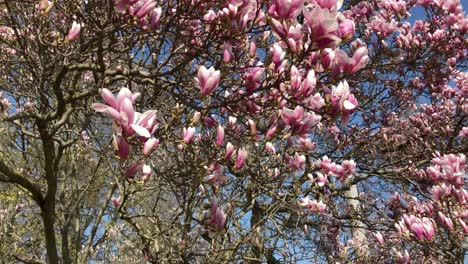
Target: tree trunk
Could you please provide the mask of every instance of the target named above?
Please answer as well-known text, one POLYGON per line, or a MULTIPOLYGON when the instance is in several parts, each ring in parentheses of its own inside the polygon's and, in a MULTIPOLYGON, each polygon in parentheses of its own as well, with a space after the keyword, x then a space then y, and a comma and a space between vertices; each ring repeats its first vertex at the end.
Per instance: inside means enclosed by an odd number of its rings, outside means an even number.
MULTIPOLYGON (((363 230, 364 225, 362 221, 356 220, 351 222, 354 228, 352 229, 352 233, 354 241, 358 244, 362 244, 365 240, 366 238, 365 234, 364 229, 363 230)), ((360 209, 359 208, 359 200, 355 199, 358 198, 359 194, 357 187, 354 183, 346 193, 347 201, 351 206, 353 206, 355 212, 358 214, 360 209)))
POLYGON ((46 243, 47 256, 47 260, 49 264, 54 264, 59 263, 56 244, 56 239, 54 225, 54 217, 53 213, 51 213, 48 207, 47 202, 46 204, 42 210, 41 215, 43 220, 44 228, 44 232, 46 243))
POLYGON ((251 232, 255 233, 254 234, 252 244, 251 242, 252 248, 252 252, 254 260, 249 261, 252 264, 258 264, 262 263, 262 253, 263 241, 260 232, 260 222, 263 216, 262 217, 262 212, 260 207, 257 201, 255 199, 254 204, 252 210, 252 214, 250 222, 251 228, 251 232))

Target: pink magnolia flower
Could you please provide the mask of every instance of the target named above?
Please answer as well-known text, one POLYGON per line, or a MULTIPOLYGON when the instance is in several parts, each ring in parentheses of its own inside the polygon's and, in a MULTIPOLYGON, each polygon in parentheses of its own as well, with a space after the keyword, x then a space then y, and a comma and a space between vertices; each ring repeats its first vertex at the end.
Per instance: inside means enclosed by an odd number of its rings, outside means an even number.
POLYGON ((279 71, 281 71, 282 67, 281 67, 285 62, 283 60, 286 54, 286 52, 282 50, 284 49, 277 43, 274 43, 272 49, 271 47, 270 51, 272 55, 272 60, 275 65, 275 69, 279 71))
POLYGON ((118 153, 118 154, 121 159, 125 159, 128 157, 129 153, 129 146, 124 137, 114 135, 113 138, 113 144, 115 152, 118 153))
POLYGON ((298 95, 302 96, 306 98, 310 96, 316 88, 317 80, 315 76, 315 72, 314 70, 310 70, 307 74, 307 75, 302 84, 300 88, 300 92, 298 95))
POLYGON ((280 19, 292 19, 296 18, 299 14, 304 3, 304 0, 273 0, 273 5, 269 8, 269 13, 276 17, 280 19))
POLYGON ((226 216, 223 211, 218 205, 217 199, 214 199, 213 203, 212 201, 211 216, 210 223, 215 225, 217 229, 221 229, 224 227, 226 220, 226 216))
POLYGON ((125 13, 131 1, 132 0, 115 0, 115 10, 120 13, 125 13))
POLYGON ((348 83, 345 81, 339 83, 337 87, 333 86, 331 94, 331 114, 335 116, 338 112, 342 112, 342 120, 343 124, 347 124, 349 121, 350 112, 351 113, 354 111, 358 104, 357 100, 351 92, 350 92, 348 83))
POLYGON ((203 17, 204 20, 207 21, 213 21, 216 17, 217 15, 211 8, 203 17))
POLYGON ((380 244, 383 244, 384 243, 384 239, 382 234, 380 232, 376 232, 373 234, 374 236, 380 244))
POLYGON ((352 160, 344 160, 341 165, 337 165, 335 169, 334 174, 342 181, 343 181, 350 175, 354 172, 356 165, 354 161, 352 160))
POLYGON ((208 171, 209 175, 205 176, 203 180, 208 183, 213 185, 217 184, 221 184, 229 179, 229 177, 223 175, 223 167, 218 163, 213 163, 208 169, 208 171))
POLYGON ((81 24, 80 24, 75 21, 73 21, 72 26, 67 35, 67 37, 68 41, 72 41, 77 39, 81 31, 81 24))
POLYGON ((127 12, 131 15, 135 16, 135 18, 139 25, 144 29, 150 28, 155 29, 158 25, 160 21, 162 13, 162 7, 156 7, 158 2, 154 0, 115 0, 115 8, 116 12, 123 14, 127 12))
POLYGON ((383 18, 378 16, 374 16, 368 24, 368 27, 372 29, 375 33, 383 35, 385 37, 387 37, 391 34, 396 30, 398 26, 398 22, 397 22, 393 19, 389 22, 388 22, 384 19, 383 18))
POLYGON ((468 225, 460 218, 458 218, 460 225, 462 226, 465 233, 468 233, 468 225))
POLYGON ((258 64, 258 65, 254 67, 250 67, 247 69, 245 71, 243 78, 245 82, 247 95, 248 94, 250 94, 255 91, 255 90, 261 86, 262 81, 261 79, 264 73, 265 69, 261 64, 258 64))
POLYGON ((288 33, 288 27, 286 21, 279 21, 274 18, 271 18, 270 23, 270 25, 273 31, 278 37, 282 39, 287 37, 288 33))
POLYGON ((162 13, 162 9, 161 7, 157 7, 152 10, 149 15, 149 22, 148 22, 150 27, 154 29, 158 26, 161 18, 162 13))
POLYGON ((354 73, 362 69, 366 66, 367 63, 369 58, 368 55, 368 51, 367 47, 363 46, 364 47, 359 47, 355 52, 352 58, 349 58, 345 52, 341 50, 338 49, 335 51, 336 55, 336 63, 337 63, 336 67, 338 67, 340 72, 350 73, 354 73))
POLYGON ((439 200, 442 196, 447 196, 451 194, 452 192, 452 186, 446 183, 441 183, 441 184, 434 186, 433 186, 431 190, 432 198, 435 201, 439 200))
POLYGON ((336 173, 338 169, 338 165, 334 162, 331 162, 331 159, 329 158, 325 155, 326 156, 323 156, 321 160, 319 160, 316 164, 317 167, 322 169, 326 174, 334 174, 336 173))
POLYGON ((139 112, 134 112, 134 123, 130 125, 130 126, 136 134, 147 139, 151 137, 154 133, 158 127, 157 125, 156 118, 156 111, 154 110, 149 110, 142 114, 138 113, 139 112))
POLYGON ((228 124, 230 128, 236 127, 235 126, 237 122, 237 118, 232 116, 229 116, 228 119, 228 124))
POLYGON ((135 14, 138 18, 141 18, 147 15, 148 14, 156 7, 157 4, 158 3, 153 0, 147 0, 145 1, 139 1, 144 3, 137 9, 137 10, 135 14))
POLYGON ((251 42, 250 40, 249 47, 249 56, 253 58, 254 56, 255 58, 256 53, 257 45, 256 47, 256 43, 253 39, 251 42))
POLYGON ((440 221, 446 226, 447 226, 448 229, 453 230, 453 222, 450 218, 445 216, 442 212, 439 211, 438 214, 440 221))
POLYGON ((325 186, 325 185, 328 181, 328 180, 327 176, 319 172, 315 173, 317 174, 317 178, 318 186, 321 187, 325 186))
POLYGON ((435 234, 434 226, 432 222, 429 218, 425 217, 423 217, 421 222, 423 229, 425 237, 429 240, 432 240, 435 234))
POLYGON ((226 42, 224 45, 223 50, 223 60, 226 64, 227 63, 231 62, 233 56, 232 51, 232 47, 230 43, 226 42))
POLYGON ((277 126, 277 122, 275 122, 269 129, 266 134, 265 137, 268 139, 272 138, 275 132, 276 132, 277 126))
POLYGON ((410 259, 409 258, 409 254, 407 250, 406 249, 403 255, 400 251, 397 251, 395 250, 397 256, 399 260, 399 264, 400 263, 404 264, 409 263, 410 259))
POLYGON ((218 206, 218 200, 215 196, 214 198, 213 196, 211 204, 211 208, 210 210, 205 212, 204 215, 205 223, 213 228, 215 232, 223 229, 225 225, 226 221, 226 216, 222 209, 218 206))
POLYGON ((218 146, 222 146, 223 144, 225 133, 223 126, 219 125, 218 124, 217 132, 217 136, 216 143, 218 146))
POLYGON ((309 137, 300 137, 298 143, 298 147, 304 151, 308 151, 307 152, 316 148, 316 146, 309 137))
POLYGON ((113 197, 112 196, 111 201, 113 205, 113 206, 117 208, 118 207, 122 204, 122 197, 120 196, 118 197, 113 197))
POLYGON ((318 5, 322 8, 326 8, 332 10, 337 10, 342 6, 343 2, 343 0, 314 0, 317 4, 318 5))
POLYGON ((339 25, 337 21, 336 15, 331 12, 327 9, 317 7, 310 11, 304 11, 303 14, 305 19, 305 23, 307 24, 310 36, 313 45, 320 49, 329 48, 334 48, 341 42, 341 38, 337 35, 339 31, 339 25))
POLYGON ((140 161, 136 161, 132 163, 128 169, 126 170, 125 175, 127 179, 129 179, 134 178, 136 174, 140 171, 145 164, 145 161, 141 160, 140 161))
POLYGON ((267 142, 265 146, 265 151, 266 149, 267 153, 273 154, 273 156, 276 152, 274 145, 270 142, 267 142))
POLYGON ((198 71, 198 75, 195 79, 195 82, 198 87, 201 91, 202 96, 206 96, 212 93, 217 87, 219 83, 220 77, 220 71, 216 70, 212 67, 211 66, 208 70, 203 66, 201 66, 198 71))
POLYGON ((153 149, 157 147, 159 144, 159 140, 154 138, 151 138, 147 140, 144 145, 143 152, 144 155, 149 155, 153 149))
POLYGON ((195 129, 194 127, 190 127, 186 128, 184 126, 183 131, 183 139, 184 143, 188 144, 193 140, 195 133, 195 129))
POLYGON ((435 234, 434 227, 432 222, 429 218, 425 217, 421 218, 423 219, 413 216, 415 215, 410 215, 404 214, 402 217, 404 222, 410 231, 411 231, 415 234, 416 238, 421 239, 426 238, 430 241, 434 236, 435 234))
POLYGON ((238 169, 242 168, 244 164, 247 157, 247 152, 245 148, 239 148, 237 151, 237 157, 235 165, 235 168, 238 169))
POLYGON ((107 89, 103 89, 101 95, 108 105, 97 103, 92 105, 95 111, 104 113, 110 115, 122 130, 124 136, 133 136, 135 133, 144 138, 149 138, 156 130, 158 128, 156 118, 156 110, 149 110, 142 114, 139 113, 134 110, 133 104, 140 95, 140 93, 133 93, 127 88, 122 88, 116 97, 107 89))
POLYGON ((345 20, 339 24, 339 29, 341 38, 349 39, 350 38, 353 36, 355 28, 355 24, 354 21, 348 19, 346 20, 345 20))
POLYGON ((145 182, 148 181, 150 176, 152 172, 151 167, 145 164, 142 168, 142 172, 143 176, 142 175, 141 180, 145 182))
POLYGON ((291 68, 290 73, 290 80, 291 78, 290 85, 292 90, 294 91, 298 91, 301 87, 302 81, 302 77, 297 68, 293 65, 291 68))
POLYGON ((226 146, 225 158, 227 161, 231 160, 232 157, 234 153, 234 147, 232 143, 228 142, 226 146))
POLYGON ((326 69, 331 69, 334 65, 336 54, 335 50, 329 48, 325 48, 321 53, 321 58, 320 62, 323 68, 326 69))

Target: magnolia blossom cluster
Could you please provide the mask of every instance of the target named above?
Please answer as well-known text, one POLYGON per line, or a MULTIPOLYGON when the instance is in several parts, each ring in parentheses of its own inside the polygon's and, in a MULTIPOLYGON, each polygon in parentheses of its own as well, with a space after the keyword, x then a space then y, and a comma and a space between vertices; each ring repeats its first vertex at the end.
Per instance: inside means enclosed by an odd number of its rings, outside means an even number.
POLYGON ((452 200, 452 203, 456 202, 463 207, 468 201, 468 191, 463 187, 466 180, 466 174, 465 170, 466 164, 466 156, 463 154, 456 154, 441 155, 437 152, 432 160, 432 165, 428 167, 424 170, 420 170, 416 172, 418 179, 423 180, 430 180, 432 185, 431 192, 432 196, 431 197, 434 202, 440 203, 448 200, 452 200))
POLYGON ((322 6, 318 3, 314 5, 308 3, 304 6, 302 1, 276 1, 271 7, 269 12, 273 17, 270 22, 275 34, 277 34, 279 38, 286 39, 293 53, 303 49, 304 44, 300 32, 300 27, 293 25, 288 26, 287 20, 296 19, 298 15, 302 12, 305 20, 306 29, 309 36, 307 41, 307 45, 318 49, 329 48, 335 48, 341 41, 341 37, 346 37, 354 31, 354 25, 349 21, 344 20, 340 23, 337 19, 336 10, 336 5, 330 8, 322 6), (282 7, 289 6, 289 10, 282 7), (291 2, 295 4, 289 5, 291 2))
POLYGON ((209 230, 209 237, 213 237, 215 233, 216 232, 224 228, 226 221, 226 215, 222 209, 218 206, 218 199, 215 197, 213 197, 211 203, 211 209, 203 212, 202 214, 202 218, 205 224, 209 227, 208 232, 209 230))
POLYGON ((463 188, 459 187, 456 187, 452 185, 444 183, 439 183, 441 184, 436 185, 431 188, 431 196, 434 201, 444 200, 449 198, 453 198, 459 202, 461 204, 465 204, 468 200, 468 191, 463 188))
MULTIPOLYGON (((226 33, 227 38, 243 28, 248 22, 269 23, 274 37, 279 40, 270 47, 268 55, 263 62, 257 56, 257 49, 255 41, 247 41, 248 55, 251 59, 242 76, 245 86, 240 89, 233 87, 233 93, 224 95, 233 99, 244 94, 253 95, 243 99, 244 105, 256 113, 261 110, 256 101, 260 98, 256 91, 261 85, 269 70, 277 74, 289 70, 291 77, 288 95, 303 101, 304 105, 313 110, 320 110, 326 103, 316 86, 315 73, 330 70, 336 75, 355 73, 365 67, 368 59, 367 49, 361 41, 353 45, 354 54, 351 58, 337 46, 342 42, 349 39, 354 35, 355 25, 351 19, 347 19, 338 12, 341 5, 340 1, 275 1, 270 4, 266 15, 257 5, 255 1, 228 1, 223 9, 210 9, 202 20, 192 20, 182 21, 191 29, 192 41, 195 46, 189 50, 194 52, 196 47, 201 45, 204 36, 217 25, 226 33), (288 65, 288 52, 297 52, 301 50, 308 50, 306 63, 313 68, 303 71, 303 65, 288 65), (299 23, 297 18, 301 13, 304 17, 304 22, 299 23), (206 28, 201 27, 202 23, 206 23, 206 28), (272 19, 266 19, 267 13, 272 19)), ((358 104, 352 94, 347 94, 345 89, 334 89, 329 113, 335 117, 339 114, 343 114, 343 123, 347 123, 350 115, 358 104), (337 97, 339 102, 334 102, 337 97)), ((202 98, 213 94, 220 82, 220 71, 211 66, 209 69, 200 65, 194 85, 200 90, 202 98)), ((123 13, 134 8, 130 13, 135 13, 139 16, 145 14, 157 5, 152 1, 140 1, 120 0, 115 2, 117 11, 123 13)), ((225 63, 230 63, 236 55, 237 50, 243 48, 241 42, 227 39, 224 43, 220 55, 225 63)), ((294 133, 307 133, 313 123, 306 120, 304 128, 296 127, 294 133)), ((272 91, 271 95, 264 94, 271 100, 277 98, 281 95, 281 91, 272 91)), ((175 6, 166 13, 170 15, 176 12, 175 6)), ((278 89, 282 90, 285 85, 283 82, 278 89)), ((191 135, 193 131, 188 131, 187 136, 191 135)))
POLYGON ((218 163, 214 163, 207 167, 207 173, 208 175, 204 177, 204 181, 210 184, 221 184, 229 179, 229 177, 225 176, 224 175, 223 166, 218 163))
MULTIPOLYGON (((255 22, 260 24, 260 25, 264 24, 266 20, 266 16, 263 10, 259 9, 258 2, 254 1, 226 1, 224 7, 218 11, 216 11, 211 7, 204 17, 207 22, 213 22, 217 19, 220 21, 229 21, 225 25, 229 28, 236 32, 245 29, 249 22, 255 22)), ((211 24, 206 28, 210 29, 211 24)), ((224 34, 228 35, 226 31, 224 34)))
POLYGON ((468 202, 468 191, 464 187, 466 179, 466 174, 465 170, 466 162, 466 156, 463 154, 454 155, 456 154, 441 155, 437 152, 432 160, 432 165, 428 167, 423 175, 432 180, 434 185, 431 189, 431 197, 435 204, 440 210, 438 213, 438 217, 442 225, 451 230, 455 227, 454 222, 457 222, 465 233, 468 233, 468 227, 467 223, 468 219, 468 214, 465 209, 468 202), (444 209, 447 203, 451 203, 451 210, 444 209))
MULTIPOLYGON (((290 84, 290 91, 293 96, 298 99, 303 98, 307 98, 311 97, 316 87, 317 81, 314 70, 310 70, 302 82, 303 77, 299 70, 293 65, 290 73, 291 77, 290 84)), ((315 96, 319 96, 320 98, 314 106, 312 103, 313 110, 317 110, 321 108, 325 104, 323 98, 321 98, 319 94, 315 92, 315 96)))
POLYGON ((425 238, 430 240, 435 236, 434 221, 427 217, 417 217, 413 215, 408 215, 404 214, 401 221, 395 224, 396 231, 401 234, 408 234, 410 230, 417 239, 421 239, 425 238))
POLYGON ((463 186, 466 177, 465 170, 465 165, 466 159, 464 154, 453 154, 441 155, 437 152, 431 162, 432 164, 424 170, 420 170, 416 172, 418 178, 425 181, 429 180, 432 187, 430 191, 432 194, 431 199, 421 200, 411 195, 395 193, 389 200, 389 209, 396 211, 400 211, 402 216, 399 221, 395 223, 395 229, 398 235, 407 239, 426 240, 432 241, 439 234, 446 232, 457 234, 464 234, 468 233, 468 214, 466 211, 466 206, 468 202, 468 193, 463 186))
MULTIPOLYGON (((121 159, 126 160, 130 154, 130 141, 143 142, 143 147, 142 154, 146 157, 151 153, 154 148, 158 146, 159 140, 153 136, 159 127, 156 118, 156 111, 152 110, 147 111, 142 114, 134 110, 134 104, 140 95, 139 93, 133 93, 127 88, 122 88, 115 97, 109 89, 103 89, 101 95, 107 104, 95 103, 92 107, 97 111, 106 114, 113 118, 115 135, 114 136, 114 146, 121 159)), ((226 220, 226 216, 222 210, 218 205, 218 201, 215 197, 212 202, 212 210, 205 212, 204 217, 207 220, 203 222, 209 227, 210 235, 217 231, 221 230, 226 220)), ((206 167, 207 175, 203 178, 204 182, 214 185, 219 185, 230 178, 224 176, 223 166, 219 162, 214 162, 206 167)), ((136 174, 140 172, 142 181, 147 181, 151 173, 151 167, 147 165, 145 159, 132 161, 124 174, 127 179, 133 179, 136 174)), ((243 147, 236 150, 230 142, 227 141, 225 159, 228 162, 235 157, 234 166, 235 169, 241 169, 244 165, 247 158, 247 150, 243 147)), ((196 131, 196 127, 184 127, 182 130, 182 140, 186 145, 194 143, 196 131)), ((218 123, 215 145, 222 146, 224 143, 224 127, 218 123)), ((198 111, 192 120, 192 124, 197 124, 201 116, 198 111)), ((213 126, 214 118, 209 118, 205 120, 205 125, 209 126, 213 126)), ((121 204, 121 200, 116 198, 112 201, 116 207, 121 204)), ((208 81, 202 80, 202 85, 213 85, 208 81)), ((231 127, 235 127, 236 122, 231 117, 231 127)))
MULTIPOLYGON (((244 165, 247 159, 248 153, 245 147, 241 147, 237 149, 235 147, 230 141, 226 143, 224 159, 227 162, 229 162, 235 158, 235 162, 234 169, 241 169, 244 165)), ((196 132, 196 127, 184 127, 182 131, 182 141, 186 144, 190 144, 194 141, 196 132)), ((224 144, 225 131, 223 126, 219 124, 217 127, 216 132, 215 145, 220 146, 224 144)), ((220 174, 222 170, 216 169, 212 169, 211 171, 219 171, 214 175, 220 174)), ((204 121, 210 120, 207 125, 209 127, 212 125, 208 125, 212 122, 211 118, 204 121)), ((214 179, 220 179, 217 175, 214 179)), ((215 165, 215 168, 220 167, 217 165, 215 165)), ((252 123, 251 126, 255 126, 252 123)), ((214 181, 218 183, 218 180, 214 181)))
POLYGON ((436 154, 437 155, 432 161, 433 165, 428 167, 425 171, 427 176, 428 177, 435 182, 443 182, 447 184, 451 184, 457 187, 461 186, 464 184, 466 176, 465 167, 466 157, 464 154, 454 155, 456 154, 443 155, 443 156, 436 154))
POLYGON ((321 201, 314 200, 310 200, 309 196, 304 198, 302 198, 301 202, 301 206, 313 212, 318 213, 323 213, 325 212, 327 208, 325 204, 321 201))
MULTIPOLYGON (((113 137, 113 145, 120 158, 126 160, 130 153, 130 147, 128 141, 136 137, 143 143, 142 155, 147 156, 159 145, 159 140, 153 136, 158 128, 158 124, 156 118, 156 110, 149 110, 142 114, 134 110, 134 103, 139 97, 141 93, 133 93, 127 88, 122 88, 115 97, 109 89, 103 88, 101 95, 108 105, 97 103, 93 104, 94 110, 108 115, 113 118, 115 135, 113 137)), ((144 161, 136 161, 130 166, 125 174, 127 178, 132 178, 140 169, 145 168, 144 175, 149 175, 148 168, 144 166, 144 161)))
POLYGON ((294 156, 292 156, 292 157, 287 154, 285 154, 285 161, 286 163, 291 169, 296 170, 302 169, 305 167, 306 163, 306 157, 303 155, 301 155, 296 152, 294 156))
MULTIPOLYGON (((412 26, 399 21, 416 2, 384 1, 373 3, 362 1, 340 13, 342 1, 330 0, 276 0, 269 2, 229 0, 212 6, 200 1, 192 1, 193 11, 202 11, 195 17, 188 16, 178 6, 169 4, 162 10, 156 6, 162 3, 151 0, 116 0, 115 5, 117 12, 133 16, 142 28, 155 29, 164 11, 164 19, 171 21, 173 14, 179 14, 177 22, 185 27, 178 32, 183 45, 171 47, 191 60, 190 69, 196 76, 184 79, 188 84, 184 92, 190 93, 195 88, 199 95, 194 97, 196 105, 204 107, 195 111, 192 121, 181 125, 178 149, 182 151, 193 150, 197 153, 205 144, 211 156, 203 162, 205 171, 200 180, 217 190, 228 181, 226 170, 237 172, 256 162, 259 147, 271 161, 280 156, 281 165, 287 168, 286 173, 300 172, 308 167, 306 153, 317 148, 310 135, 341 118, 342 125, 347 125, 359 105, 357 95, 365 97, 367 90, 357 94, 344 78, 353 84, 360 72, 366 69, 366 75, 374 75, 365 68, 371 56, 377 56, 370 52, 364 41, 370 42, 373 47, 389 48, 384 38, 395 35, 396 46, 415 48, 428 40, 437 41, 446 38, 447 32, 443 31, 428 33, 430 26, 418 21, 412 26), (257 30, 259 26, 264 32, 255 39, 244 31, 257 30), (213 44, 205 41, 215 31, 221 42, 213 44), (355 38, 355 31, 362 31, 366 34, 360 34, 363 40, 355 38), (207 50, 211 56, 199 56, 207 50), (283 148, 290 148, 290 152, 283 152, 283 148)), ((400 232, 420 240, 433 240, 438 223, 456 229, 456 220, 448 212, 439 210, 442 205, 414 201, 398 205, 397 219, 404 215, 398 227, 400 232)), ((464 179, 458 174, 461 160, 444 158, 426 170, 424 175, 438 184, 433 187, 433 196, 443 199, 451 195, 463 201, 465 193, 458 188, 464 179)), ((352 160, 345 160, 338 164, 325 157, 311 165, 320 170, 306 176, 320 187, 326 186, 331 175, 343 182, 356 171, 356 163, 352 160)), ((154 136, 151 128, 134 121, 127 124, 118 121, 123 131, 116 141, 123 145, 137 134, 144 143, 154 136)), ((226 216, 214 197, 211 202, 211 209, 203 213, 203 222, 211 232, 222 230, 226 223, 226 216)), ((322 214, 327 208, 323 202, 306 198, 301 201, 301 206, 322 214)), ((144 170, 145 162, 137 161, 127 170, 128 175, 144 170)), ((399 126, 381 131, 392 131, 391 143, 402 141, 406 134, 395 134, 399 126)), ((347 131, 331 124, 328 129, 336 139, 347 131)), ((415 115, 408 118, 416 127, 420 124, 432 124, 415 115)), ((404 102, 409 100, 412 91, 394 91, 404 102)), ((267 168, 268 175, 278 177, 280 169, 267 168)), ((380 244, 384 243, 383 235, 378 232, 373 235, 380 244)), ((441 9, 452 10, 451 4, 437 4, 441 9)), ((453 57, 449 62, 453 67, 461 57, 453 57)), ((425 89, 421 81, 415 81, 415 87, 425 89)), ((396 252, 406 260, 408 251, 396 252)), ((384 85, 398 87, 397 83, 390 81, 384 85)), ((454 27, 464 27, 453 18, 454 27)), ((212 194, 201 186, 204 195, 212 194)), ((433 7, 433 3, 418 3, 433 7)), ((395 114, 395 119, 403 119, 395 114)), ((114 112, 106 108, 105 112, 114 112)))
POLYGON ((143 29, 156 29, 161 19, 162 11, 162 7, 158 6, 158 2, 154 0, 114 0, 116 13, 125 14, 127 13, 131 16, 135 17, 138 22, 143 29))
MULTIPOLYGON (((321 169, 325 174, 326 175, 334 175, 338 177, 341 181, 343 181, 347 178, 353 173, 355 172, 356 163, 352 160, 346 160, 341 163, 341 165, 336 164, 336 163, 331 161, 326 155, 322 159, 317 162, 316 163, 316 167, 321 169)), ((325 175, 324 177, 322 173, 316 173, 319 175, 318 179, 319 185, 322 184, 322 185, 327 181, 325 175)))
POLYGON ((311 133, 314 126, 316 126, 320 121, 322 117, 312 112, 305 111, 303 107, 297 106, 294 110, 286 108, 282 110, 282 115, 284 123, 290 127, 292 135, 302 135, 311 133))
POLYGON ((4 92, 0 91, 0 113, 4 112, 6 114, 17 114, 25 112, 29 112, 34 110, 34 103, 29 99, 27 99, 21 102, 12 102, 10 99, 3 97, 3 93, 4 92), (9 112, 9 110, 13 110, 15 112, 9 112))
MULTIPOLYGON (((66 39, 67 41, 71 42, 77 39, 79 36, 81 32, 84 24, 76 21, 73 21, 71 26, 67 34, 66 39)), ((46 16, 47 16, 51 13, 53 8, 54 8, 55 4, 54 2, 47 0, 40 0, 38 4, 36 6, 36 10, 42 14, 46 16)))

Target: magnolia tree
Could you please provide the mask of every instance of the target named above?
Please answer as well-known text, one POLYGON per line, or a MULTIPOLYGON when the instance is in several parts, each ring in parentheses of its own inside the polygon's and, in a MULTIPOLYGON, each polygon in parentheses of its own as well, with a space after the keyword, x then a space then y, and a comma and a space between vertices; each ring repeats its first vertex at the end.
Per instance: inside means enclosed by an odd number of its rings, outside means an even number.
POLYGON ((42 263, 76 263, 99 262, 126 263, 230 263, 291 263, 301 261, 317 263, 454 263, 463 261, 468 230, 468 197, 465 174, 468 130, 468 79, 466 54, 468 21, 458 0, 343 0, 237 0, 221 1, 91 0, 15 1, 0 1, 0 90, 0 184, 0 258, 7 262, 42 263))

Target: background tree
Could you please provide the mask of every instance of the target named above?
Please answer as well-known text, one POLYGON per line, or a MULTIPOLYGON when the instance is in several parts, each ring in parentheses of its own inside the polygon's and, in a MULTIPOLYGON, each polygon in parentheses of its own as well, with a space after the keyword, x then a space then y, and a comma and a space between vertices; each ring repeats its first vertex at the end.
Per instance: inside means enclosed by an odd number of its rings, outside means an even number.
POLYGON ((5 1, 1 2, 0 29, 1 68, 1 137, 0 154, 1 209, 0 258, 6 262, 83 263, 93 261, 124 263, 237 262, 361 262, 463 262, 467 217, 466 164, 467 110, 466 36, 468 21, 458 0, 381 1, 284 0, 176 1, 135 0, 97 1, 5 1))

